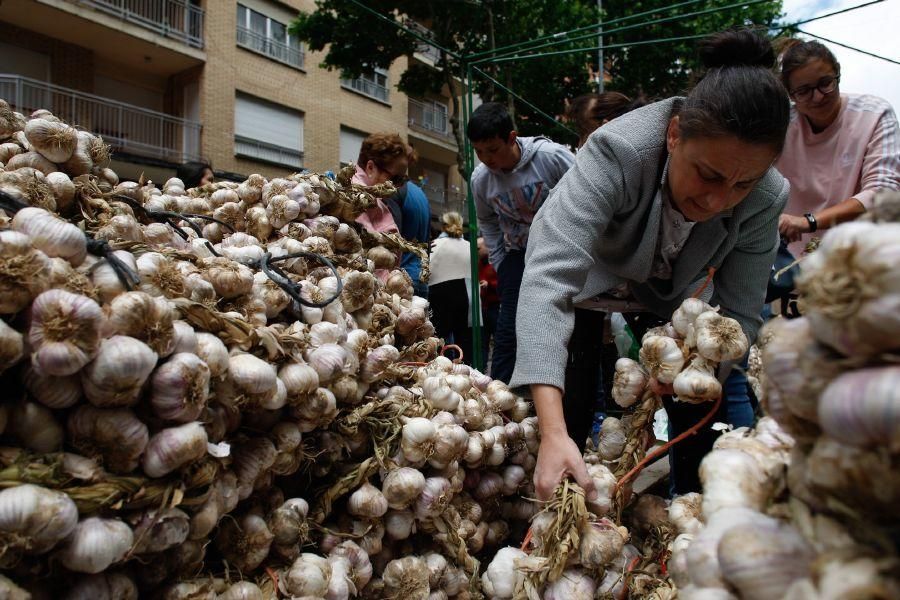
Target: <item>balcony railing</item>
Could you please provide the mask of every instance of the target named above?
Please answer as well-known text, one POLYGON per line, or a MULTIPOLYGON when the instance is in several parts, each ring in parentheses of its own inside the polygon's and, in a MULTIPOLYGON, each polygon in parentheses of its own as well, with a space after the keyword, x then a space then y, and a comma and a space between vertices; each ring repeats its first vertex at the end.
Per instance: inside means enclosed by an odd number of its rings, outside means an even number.
POLYGON ((442 187, 423 185, 422 189, 431 203, 440 206, 442 211, 456 211, 463 214, 466 202, 466 195, 458 191, 451 191, 442 187))
POLYGON ((290 46, 244 27, 238 26, 237 31, 237 44, 242 47, 293 67, 302 69, 304 64, 304 52, 299 48, 290 46))
POLYGON ((410 98, 408 105, 408 122, 411 127, 425 130, 434 133, 443 137, 452 138, 452 132, 450 127, 447 108, 445 105, 435 102, 425 102, 410 98))
POLYGON ((48 109, 57 117, 75 126, 100 135, 117 151, 174 162, 180 162, 199 159, 201 123, 191 121, 109 99, 16 75, 0 74, 0 96, 12 105, 14 109, 26 115, 38 109, 48 109))
POLYGON ((196 48, 204 48, 204 9, 188 0, 70 0, 76 4, 89 6, 99 11, 140 26, 168 38, 174 39, 196 48))
POLYGON ((389 97, 389 91, 387 87, 376 83, 363 77, 359 77, 353 80, 343 79, 341 81, 342 86, 353 90, 365 95, 376 99, 387 104, 389 97))
POLYGON ((263 162, 301 169, 303 165, 303 152, 268 143, 243 136, 235 135, 235 155, 263 162))
MULTIPOLYGON (((433 45, 421 42, 417 46, 416 51, 428 58, 435 63, 439 62, 441 58, 441 51, 433 45)), ((426 38, 433 39, 433 32, 426 27, 410 19, 404 20, 404 26, 426 38)))

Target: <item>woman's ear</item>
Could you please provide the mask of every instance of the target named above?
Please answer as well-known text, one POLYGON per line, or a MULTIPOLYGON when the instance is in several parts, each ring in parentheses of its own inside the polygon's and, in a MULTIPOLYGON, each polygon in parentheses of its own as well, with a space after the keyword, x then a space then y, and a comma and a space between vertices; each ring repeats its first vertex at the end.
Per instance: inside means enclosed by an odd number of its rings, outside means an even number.
POLYGON ((667 130, 666 139, 667 151, 671 154, 680 140, 680 133, 679 116, 676 115, 670 119, 667 130))

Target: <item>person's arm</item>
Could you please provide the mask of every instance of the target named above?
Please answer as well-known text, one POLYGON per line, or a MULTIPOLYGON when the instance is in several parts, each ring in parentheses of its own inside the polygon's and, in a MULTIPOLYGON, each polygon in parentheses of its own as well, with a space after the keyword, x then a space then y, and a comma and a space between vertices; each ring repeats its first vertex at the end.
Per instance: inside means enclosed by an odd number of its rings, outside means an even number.
POLYGON ((517 315, 517 357, 511 387, 529 386, 538 412, 542 436, 534 478, 539 498, 546 499, 565 475, 574 475, 580 484, 586 469, 577 447, 568 435, 563 416, 562 393, 564 389, 568 346, 574 325, 573 299, 583 288, 588 274, 593 267, 603 233, 612 218, 625 204, 629 194, 635 195, 640 185, 640 157, 632 147, 620 138, 607 135, 586 146, 567 175, 553 191, 536 216, 531 227, 526 255, 526 267, 520 292, 517 315))
POLYGON ((550 190, 554 188, 575 162, 575 157, 568 149, 558 144, 554 152, 552 162, 554 166, 553 172, 550 179, 546 182, 550 190))
MULTIPOLYGON (((867 144, 863 162, 860 180, 860 191, 853 196, 835 205, 813 214, 817 224, 817 232, 825 230, 844 222, 854 220, 871 206, 877 192, 882 189, 900 190, 900 129, 893 109, 887 108, 879 119, 867 144)), ((779 224, 779 233, 791 242, 799 240, 802 234, 810 232, 811 226, 804 215, 782 215, 779 224)))
POLYGON ((562 394, 560 389, 549 385, 537 384, 530 387, 538 419, 541 439, 534 479, 536 493, 539 500, 547 500, 551 498, 556 487, 565 477, 570 476, 584 489, 589 500, 595 499, 596 491, 593 481, 588 472, 582 456, 577 446, 568 433, 564 416, 562 394))
POLYGON ((484 195, 479 186, 473 180, 472 191, 476 208, 477 222, 480 235, 484 238, 489 254, 489 262, 497 269, 505 256, 506 252, 503 234, 500 228, 498 215, 495 208, 484 195))

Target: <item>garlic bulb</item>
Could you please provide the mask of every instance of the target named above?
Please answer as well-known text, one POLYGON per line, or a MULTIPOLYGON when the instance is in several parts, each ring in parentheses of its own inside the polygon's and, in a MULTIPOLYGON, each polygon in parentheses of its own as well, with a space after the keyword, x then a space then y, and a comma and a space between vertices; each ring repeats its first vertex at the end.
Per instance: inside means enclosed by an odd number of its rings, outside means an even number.
POLYGON ((385 587, 385 591, 388 596, 395 597, 402 596, 411 600, 425 600, 430 592, 429 583, 429 572, 425 563, 421 558, 414 556, 408 556, 403 558, 390 561, 385 567, 382 577, 385 587))
MULTIPOLYGON (((91 266, 89 271, 92 283, 101 301, 105 304, 111 302, 113 298, 127 291, 117 273, 106 259, 102 259, 91 266)), ((133 255, 129 252, 122 250, 116 250, 111 254, 116 258, 122 262, 134 272, 137 272, 137 264, 133 255)))
POLYGON ((266 598, 261 589, 255 584, 248 581, 241 581, 232 585, 222 593, 217 596, 215 600, 265 600, 266 598))
POLYGON ((599 464, 592 464, 588 466, 588 473, 593 480, 597 496, 595 500, 586 502, 588 510, 597 516, 604 516, 612 509, 612 493, 617 481, 616 477, 606 466, 599 464))
POLYGON ((131 337, 144 342, 162 358, 169 356, 174 350, 176 339, 175 340, 174 322, 177 316, 174 310, 165 298, 150 296, 144 292, 134 291, 118 295, 106 306, 107 320, 106 328, 109 336, 117 334, 131 337))
POLYGON ((146 474, 151 477, 161 477, 173 471, 183 465, 202 457, 206 454, 208 438, 201 424, 193 422, 181 426, 164 429, 152 437, 149 442, 142 458, 142 465, 146 474))
POLYGON ((749 343, 739 323, 735 320, 724 316, 714 311, 708 311, 699 315, 695 321, 697 351, 702 357, 715 362, 740 359, 746 354, 749 348, 749 343))
POLYGON ((66 259, 74 266, 80 265, 84 260, 87 253, 86 238, 83 232, 76 226, 41 208, 33 207, 26 207, 17 212, 11 223, 12 229, 28 235, 34 247, 40 250, 50 257, 60 257, 66 259))
POLYGON ((227 373, 229 362, 228 350, 224 343, 216 336, 210 333, 204 332, 196 332, 197 347, 196 353, 206 364, 210 371, 210 378, 219 378, 227 373))
POLYGON ((149 434, 146 425, 128 409, 99 409, 89 405, 82 405, 70 414, 67 426, 69 435, 69 442, 86 456, 101 456, 105 468, 114 473, 128 473, 137 468, 141 456, 149 443, 149 434))
POLYGON ((373 519, 381 517, 388 511, 388 501, 378 488, 368 482, 364 482, 356 491, 351 494, 348 500, 348 511, 355 516, 373 519))
POLYGON ((350 562, 346 557, 329 555, 327 559, 332 571, 327 592, 325 596, 325 600, 349 600, 351 594, 356 595, 356 588, 350 577, 350 562))
POLYGON ((405 510, 401 511, 395 510, 391 510, 384 516, 385 529, 387 536, 393 540, 400 540, 407 539, 415 530, 415 516, 411 511, 405 510))
POLYGON ((593 600, 597 585, 595 581, 586 573, 580 569, 567 569, 559 579, 549 584, 544 591, 543 600, 593 600))
POLYGON ((204 259, 202 263, 205 269, 204 276, 213 286, 217 294, 222 298, 229 299, 250 294, 252 290, 254 278, 253 272, 244 265, 224 257, 213 257, 215 258, 204 259))
POLYGON ((659 336, 649 336, 644 339, 640 352, 641 363, 648 370, 649 375, 661 383, 672 383, 684 364, 685 358, 675 339, 659 336))
POLYGON ((426 478, 425 485, 421 494, 416 501, 415 506, 415 512, 416 516, 419 520, 423 520, 436 517, 443 513, 452 499, 453 495, 450 482, 446 478, 440 477, 431 477, 426 478))
POLYGON ((150 510, 140 515, 139 519, 135 522, 133 531, 135 538, 133 553, 138 554, 157 553, 182 544, 187 539, 190 527, 190 521, 188 515, 176 508, 169 508, 161 511, 150 510))
POLYGON ((698 493, 691 492, 677 497, 673 499, 669 507, 668 513, 670 522, 674 525, 680 534, 690 534, 695 535, 702 529, 703 525, 701 518, 701 508, 702 496, 698 493))
POLYGON ((185 295, 185 285, 184 278, 174 262, 161 253, 153 252, 148 252, 141 255, 137 260, 137 268, 141 279, 140 290, 152 296, 170 298, 181 297, 185 295))
POLYGON ((51 121, 43 119, 31 119, 25 125, 24 129, 25 135, 34 149, 50 161, 54 163, 63 163, 69 159, 75 150, 77 142, 77 133, 75 129, 59 121, 51 121))
POLYGON ((626 357, 618 358, 615 367, 615 372, 613 381, 612 394, 613 398, 618 405, 624 408, 631 406, 639 400, 649 380, 649 374, 640 364, 626 357))
POLYGON ((104 408, 133 406, 137 402, 143 387, 157 363, 157 354, 141 341, 127 336, 116 335, 102 341, 96 357, 82 372, 82 383, 85 395, 93 405, 104 408))
POLYGON ((0 234, 0 313, 5 314, 15 313, 25 308, 35 296, 47 288, 50 268, 49 258, 42 252, 34 249, 28 236, 19 232, 4 229, 0 234))
POLYGON ((239 353, 229 357, 226 380, 217 386, 219 401, 229 402, 234 405, 260 406, 269 401, 278 393, 278 377, 272 365, 250 354, 239 353))
POLYGON ((344 374, 350 357, 349 353, 341 346, 331 343, 327 343, 310 351, 307 356, 307 362, 316 372, 319 378, 321 384, 326 384, 344 374))
POLYGON ((418 470, 407 466, 391 470, 383 479, 382 492, 391 509, 402 510, 408 507, 421 493, 425 485, 425 476, 418 470))
POLYGON ((65 600, 139 600, 138 588, 132 579, 123 573, 117 573, 105 572, 80 578, 74 583, 65 596, 65 600))
POLYGON ((50 375, 63 376, 74 374, 87 364, 97 352, 100 340, 100 330, 103 316, 99 305, 89 298, 58 289, 53 289, 39 295, 31 305, 31 322, 28 335, 28 339, 32 354, 32 365, 39 371, 50 375))
POLYGON ((893 453, 900 451, 900 413, 896 410, 900 403, 900 366, 885 366, 887 367, 861 369, 847 372, 837 378, 825 389, 818 406, 818 421, 824 431, 835 439, 847 444, 866 447, 883 447, 893 453))
POLYGON ((271 514, 268 521, 269 527, 274 537, 273 542, 280 545, 292 545, 305 540, 308 534, 308 525, 305 520, 309 510, 308 503, 301 498, 294 498, 286 501, 271 514))
POLYGON ((74 184, 67 174, 58 171, 47 174, 46 179, 53 192, 56 199, 57 209, 60 213, 67 212, 69 207, 73 204, 76 189, 74 184))
POLYGON ((722 385, 714 375, 714 366, 706 359, 701 356, 696 356, 687 367, 678 373, 673 382, 673 389, 675 393, 675 400, 695 404, 711 401, 721 396, 722 392, 722 385))
POLYGON ((627 440, 626 433, 621 421, 614 417, 606 417, 603 421, 601 427, 598 446, 598 453, 604 461, 613 461, 620 458, 627 440))
POLYGON ((123 559, 133 545, 134 538, 132 530, 123 522, 117 519, 106 519, 91 517, 79 522, 58 552, 59 559, 67 569, 78 572, 95 574, 103 571, 111 565, 123 559))
POLYGON ((499 600, 513 600, 516 588, 522 585, 524 580, 524 572, 516 570, 516 561, 526 556, 524 552, 516 548, 506 547, 497 551, 481 578, 483 590, 489 598, 499 600))
POLYGON ((434 445, 434 439, 437 432, 437 428, 430 420, 420 417, 415 417, 408 420, 404 425, 402 429, 401 446, 403 453, 407 460, 413 463, 417 463, 425 461, 431 455, 434 445))
POLYGON ((814 553, 799 533, 790 526, 773 520, 759 520, 755 523, 739 525, 729 529, 723 534, 718 547, 718 557, 723 578, 738 590, 741 597, 750 600, 766 600, 777 597, 795 581, 810 577, 814 553))
POLYGON ((257 568, 268 555, 272 544, 273 536, 269 530, 264 519, 254 514, 247 514, 238 521, 233 519, 226 519, 222 521, 215 543, 225 559, 232 565, 243 572, 251 571, 257 568))
POLYGON ((722 578, 718 555, 718 546, 723 535, 731 528, 744 524, 758 524, 772 521, 772 519, 754 510, 743 508, 723 508, 707 518, 707 525, 696 536, 686 552, 686 561, 690 579, 695 586, 703 588, 725 588, 725 583, 722 578))
POLYGON ((797 289, 804 298, 804 313, 809 320, 818 339, 846 356, 865 358, 898 348, 897 335, 900 330, 900 284, 895 269, 900 227, 898 223, 870 223, 853 221, 830 229, 817 250, 805 261, 797 278, 797 289))
POLYGON ((26 388, 33 398, 45 406, 52 409, 60 409, 67 408, 77 403, 83 394, 79 374, 61 377, 40 374, 34 369, 29 367, 24 370, 24 381, 26 388))
POLYGON ((701 300, 696 298, 687 298, 682 303, 673 313, 671 321, 671 325, 674 330, 681 338, 685 340, 685 344, 691 347, 696 346, 695 328, 694 324, 697 317, 702 313, 709 311, 716 311, 713 307, 701 300))
POLYGON ((50 410, 39 404, 31 402, 20 402, 13 405, 9 417, 8 432, 17 436, 23 446, 41 453, 47 453, 59 450, 62 445, 64 435, 61 427, 56 421, 53 414, 50 410))
POLYGON ((196 355, 191 353, 178 353, 173 355, 152 374, 150 402, 156 415, 163 419, 183 423, 197 419, 205 407, 209 392, 210 370, 206 363, 196 355))
POLYGON ((29 484, 23 484, 0 491, 0 534, 4 539, 4 547, 0 554, 4 567, 15 561, 17 553, 40 554, 47 552, 72 532, 78 522, 78 511, 73 501, 64 493, 29 484))
POLYGON ((15 365, 24 357, 24 342, 23 335, 9 326, 5 321, 0 320, 0 373, 15 365))
POLYGON ((578 552, 580 564, 588 569, 597 570, 603 569, 605 565, 612 562, 621 552, 628 539, 628 530, 624 527, 618 527, 613 523, 605 519, 597 522, 586 522, 579 532, 580 538, 578 552))
POLYGON ((279 577, 279 590, 284 594, 299 597, 316 597, 323 598, 327 592, 329 581, 331 577, 331 567, 326 558, 310 553, 304 553, 294 561, 290 568, 279 577))
POLYGON ((708 519, 722 508, 737 508, 742 507, 763 510, 775 484, 767 476, 763 468, 755 458, 749 454, 735 449, 718 449, 706 455, 700 465, 700 478, 703 485, 703 515, 708 519))

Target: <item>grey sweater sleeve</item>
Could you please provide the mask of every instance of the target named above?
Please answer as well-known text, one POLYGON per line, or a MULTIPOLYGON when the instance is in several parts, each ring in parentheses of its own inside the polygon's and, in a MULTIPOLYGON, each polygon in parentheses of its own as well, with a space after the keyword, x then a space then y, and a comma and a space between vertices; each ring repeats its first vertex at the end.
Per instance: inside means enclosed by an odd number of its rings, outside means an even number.
POLYGON ((498 268, 506 254, 506 250, 502 232, 499 225, 499 218, 495 208, 488 201, 486 195, 484 172, 478 171, 472 176, 471 187, 475 204, 478 223, 479 233, 484 239, 489 253, 489 261, 494 268, 498 268))
POLYGON ((564 389, 567 348, 574 324, 573 299, 584 287, 587 275, 594 263, 595 249, 612 217, 629 195, 629 188, 636 189, 640 182, 626 180, 626 174, 640 173, 640 157, 631 145, 617 137, 615 153, 610 143, 614 136, 600 136, 597 143, 587 145, 579 152, 574 165, 562 178, 536 216, 531 228, 526 255, 526 267, 521 288, 517 313, 517 358, 511 385, 518 394, 531 395, 527 386, 534 384, 547 384, 564 389))
POLYGON ((710 303, 714 306, 721 306, 725 315, 737 319, 752 345, 755 341, 762 323, 761 312, 764 304, 768 280, 778 247, 778 219, 789 197, 789 183, 785 178, 770 207, 744 223, 738 242, 725 258, 714 276, 714 290, 710 303))

